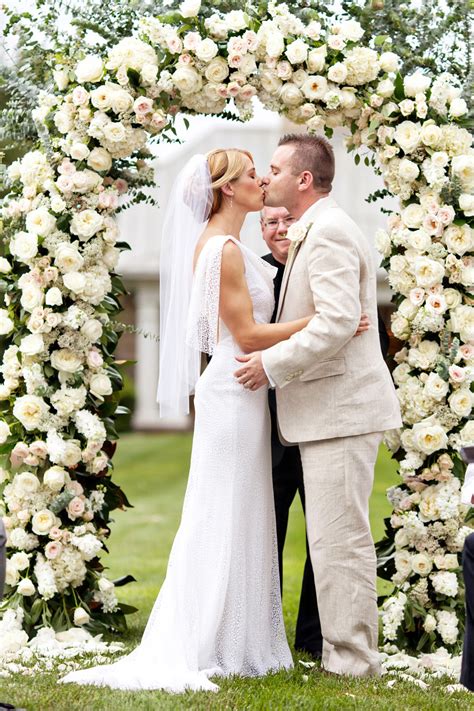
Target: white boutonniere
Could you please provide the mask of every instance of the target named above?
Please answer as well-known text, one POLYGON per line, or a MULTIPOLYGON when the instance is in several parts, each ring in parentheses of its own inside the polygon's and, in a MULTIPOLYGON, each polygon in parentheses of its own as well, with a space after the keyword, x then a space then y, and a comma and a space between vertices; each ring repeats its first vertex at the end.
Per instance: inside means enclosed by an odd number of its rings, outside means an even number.
POLYGON ((300 243, 303 242, 312 226, 312 224, 306 225, 302 223, 296 222, 289 227, 286 236, 295 246, 300 243))

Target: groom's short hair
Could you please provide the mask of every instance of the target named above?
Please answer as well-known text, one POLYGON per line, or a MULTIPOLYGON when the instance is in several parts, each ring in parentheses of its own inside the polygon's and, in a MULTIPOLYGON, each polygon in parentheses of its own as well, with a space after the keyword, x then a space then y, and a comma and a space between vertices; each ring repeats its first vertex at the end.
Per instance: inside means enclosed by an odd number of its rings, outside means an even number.
POLYGON ((307 134, 286 134, 279 141, 279 146, 286 145, 294 146, 294 152, 291 159, 291 167, 294 175, 298 175, 304 171, 309 171, 313 176, 314 186, 317 191, 329 192, 331 190, 335 172, 335 164, 334 153, 331 145, 324 137, 307 134))

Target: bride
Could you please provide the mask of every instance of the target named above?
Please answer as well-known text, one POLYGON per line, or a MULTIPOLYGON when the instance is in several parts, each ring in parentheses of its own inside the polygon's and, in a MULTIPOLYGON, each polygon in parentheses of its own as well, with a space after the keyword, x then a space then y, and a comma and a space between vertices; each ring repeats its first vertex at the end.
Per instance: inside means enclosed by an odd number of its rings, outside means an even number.
POLYGON ((209 677, 235 675, 258 676, 292 666, 292 657, 286 640, 281 607, 271 472, 270 427, 266 390, 248 391, 234 377, 237 355, 270 347, 308 325, 310 317, 287 323, 269 324, 274 307, 273 280, 276 270, 243 245, 239 235, 246 214, 263 208, 264 192, 250 153, 236 149, 221 149, 193 157, 177 179, 167 212, 161 249, 160 301, 160 373, 158 396, 162 416, 189 413, 189 394, 195 393, 195 426, 189 477, 180 526, 170 554, 167 573, 140 644, 132 653, 112 665, 100 666, 70 673, 60 681, 128 689, 161 689, 178 694, 188 689, 219 690, 209 677), (210 363, 200 377, 201 352, 213 355, 210 363))

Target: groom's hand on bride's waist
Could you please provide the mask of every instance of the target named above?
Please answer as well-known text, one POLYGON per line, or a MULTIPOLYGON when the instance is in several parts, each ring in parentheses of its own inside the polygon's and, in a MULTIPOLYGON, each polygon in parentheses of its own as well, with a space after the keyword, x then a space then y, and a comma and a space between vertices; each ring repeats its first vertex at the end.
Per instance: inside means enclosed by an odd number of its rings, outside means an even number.
POLYGON ((236 356, 236 360, 244 365, 238 370, 234 374, 238 381, 247 389, 254 391, 269 384, 269 380, 265 372, 262 361, 262 355, 260 351, 241 356, 236 356))

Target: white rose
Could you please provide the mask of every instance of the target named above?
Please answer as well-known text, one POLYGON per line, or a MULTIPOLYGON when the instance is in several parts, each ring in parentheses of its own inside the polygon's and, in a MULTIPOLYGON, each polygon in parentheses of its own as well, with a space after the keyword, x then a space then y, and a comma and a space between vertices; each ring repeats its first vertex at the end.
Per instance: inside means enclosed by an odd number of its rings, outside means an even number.
POLYGON ((102 325, 97 319, 90 319, 85 322, 81 328, 81 332, 92 342, 99 340, 102 335, 103 330, 102 325))
POLYGON ((25 429, 30 431, 38 428, 42 424, 43 420, 49 411, 49 408, 43 398, 33 395, 25 395, 16 399, 13 408, 13 414, 15 418, 19 420, 25 429))
POLYGON ((35 587, 33 583, 30 579, 22 579, 19 583, 17 587, 17 592, 21 595, 26 597, 34 595, 36 591, 35 587))
POLYGON ((58 492, 62 489, 65 484, 66 480, 66 471, 62 468, 58 466, 52 466, 44 472, 43 478, 43 482, 45 486, 49 488, 51 491, 58 492))
POLYGON ((438 401, 443 400, 449 389, 449 384, 444 380, 436 373, 431 372, 428 377, 425 383, 425 390, 428 395, 434 399, 438 401))
POLYGON ((218 47, 216 43, 210 38, 206 38, 199 43, 196 49, 196 56, 201 60, 205 62, 210 62, 217 55, 218 51, 218 47))
POLYGON ((285 53, 290 63, 294 65, 299 64, 303 62, 307 59, 308 53, 308 45, 304 41, 300 39, 296 39, 288 45, 285 53))
POLYGON ((73 467, 80 462, 82 457, 82 453, 81 449, 78 444, 74 441, 70 440, 66 440, 64 443, 64 449, 63 449, 61 462, 64 466, 69 467, 73 467))
POLYGON ((426 257, 416 257, 414 263, 414 272, 417 285, 424 288, 432 287, 442 282, 444 275, 444 266, 440 263, 426 257))
POLYGON ((56 517, 49 509, 44 509, 34 514, 31 522, 33 532, 37 535, 47 535, 52 527, 56 525, 56 517))
POLYGON ((392 52, 383 52, 380 57, 380 63, 382 71, 389 73, 393 73, 397 72, 400 63, 400 59, 398 55, 392 52))
POLYGON ((417 94, 425 92, 429 87, 431 83, 431 79, 417 70, 414 74, 406 76, 404 79, 404 89, 406 97, 415 97, 417 94))
POLYGON ((459 206, 466 216, 466 217, 470 217, 474 216, 474 195, 464 193, 459 196, 459 206))
POLYGON ((59 371, 69 373, 74 373, 82 368, 82 358, 73 351, 66 348, 53 351, 51 358, 51 366, 59 371))
POLYGON ((16 256, 19 261, 26 262, 33 258, 37 254, 38 248, 38 237, 36 233, 30 232, 18 232, 13 238, 10 243, 10 250, 13 255, 16 256))
POLYGON ((469 342, 474 339, 474 307, 466 305, 460 305, 450 311, 451 325, 452 330, 460 334, 461 339, 465 342, 469 342))
POLYGON ((469 388, 465 387, 464 388, 460 388, 450 395, 448 399, 451 410, 460 417, 468 417, 470 414, 473 406, 474 398, 474 394, 470 392, 469 388))
POLYGON ((427 576, 431 572, 433 565, 431 559, 426 555, 422 553, 418 553, 413 556, 411 560, 411 565, 413 572, 422 576, 427 576))
POLYGON ((98 82, 102 77, 104 69, 103 63, 101 58, 95 55, 89 55, 78 63, 75 71, 77 80, 80 84, 88 82, 98 82))
POLYGON ((351 41, 358 41, 364 35, 364 31, 360 23, 354 20, 348 20, 342 21, 339 25, 340 33, 346 40, 351 41))
POLYGON ((309 51, 307 59, 307 67, 310 72, 322 72, 325 67, 327 53, 327 49, 326 44, 322 46, 317 48, 309 51))
POLYGON ((403 121, 396 127, 394 134, 394 139, 406 154, 412 152, 419 146, 420 140, 420 126, 410 121, 403 121))
POLYGON ((443 295, 445 299, 448 308, 453 309, 460 305, 462 301, 462 297, 459 291, 452 288, 448 288, 443 291, 443 295))
POLYGON ((188 18, 195 17, 198 15, 201 5, 201 0, 184 0, 180 4, 179 11, 183 18, 188 18))
POLYGON ((38 491, 40 487, 40 482, 37 476, 36 476, 30 472, 24 472, 17 475, 14 480, 14 484, 15 492, 21 497, 30 496, 38 491))
POLYGON ((0 335, 6 335, 12 332, 15 326, 13 320, 8 316, 8 311, 4 309, 0 309, 0 335))
POLYGON ((304 102, 303 94, 295 84, 291 83, 287 83, 283 85, 280 91, 280 98, 283 103, 287 106, 297 106, 304 102))
POLYGON ((462 445, 469 445, 469 446, 474 444, 474 420, 469 420, 459 433, 462 445))
POLYGON ((11 561, 7 559, 6 564, 6 571, 5 580, 6 584, 10 586, 14 586, 18 583, 19 579, 19 574, 17 569, 12 565, 11 561))
POLYGON ((70 228, 72 233, 86 240, 96 234, 103 227, 103 218, 97 211, 90 209, 85 209, 75 214, 71 222, 70 228))
POLYGON ((455 97, 451 102, 449 112, 450 116, 456 118, 460 117, 464 115, 468 112, 468 106, 465 100, 459 97, 455 97))
POLYGON ((84 291, 87 282, 85 275, 79 272, 69 272, 63 275, 63 282, 66 288, 67 288, 72 292, 76 294, 80 294, 84 291))
POLYGON ((242 10, 233 10, 226 13, 225 18, 225 22, 227 26, 230 30, 239 31, 248 27, 248 23, 245 14, 242 10))
POLYGON ((312 101, 315 101, 323 98, 327 91, 328 87, 327 80, 322 76, 314 75, 310 75, 306 80, 302 86, 302 91, 306 98, 312 101))
POLYGON ((431 423, 430 421, 423 421, 413 425, 413 435, 414 443, 418 450, 425 454, 429 455, 436 451, 446 448, 448 440, 446 432, 440 425, 431 423))
POLYGON ((409 182, 413 182, 419 175, 420 171, 418 165, 412 161, 408 159, 404 158, 400 162, 398 171, 401 178, 409 182))
POLYGON ((77 142, 72 145, 69 152, 70 156, 75 160, 84 160, 89 154, 89 148, 85 144, 81 142, 77 142))
POLYGON ((281 32, 275 29, 266 39, 266 51, 267 55, 271 58, 279 58, 283 52, 285 48, 284 38, 281 32))
POLYGON ((339 84, 344 82, 347 76, 347 69, 343 62, 338 62, 329 68, 327 76, 329 80, 339 84))
POLYGON ((52 287, 46 292, 45 297, 45 301, 46 305, 51 306, 62 305, 62 295, 60 289, 56 287, 52 287))
POLYGON ((442 130, 439 126, 434 123, 429 123, 427 122, 423 124, 420 133, 420 138, 423 143, 424 144, 432 148, 438 147, 442 139, 442 130))
POLYGON ((420 227, 423 221, 424 217, 424 211, 420 204, 412 203, 402 210, 401 216, 404 224, 411 229, 415 229, 420 227))
POLYGON ((77 271, 83 266, 84 260, 82 256, 74 245, 65 243, 58 245, 54 262, 61 272, 65 273, 77 271))
POLYGON ((467 223, 462 225, 451 225, 445 230, 443 235, 445 243, 449 251, 462 256, 467 252, 474 250, 474 231, 467 223))
POLYGON ((403 300, 398 308, 398 313, 402 315, 405 319, 412 319, 416 314, 419 308, 411 302, 410 299, 407 298, 403 300))
POLYGON ((376 89, 378 95, 387 98, 391 97, 394 93, 395 87, 394 83, 389 79, 385 79, 380 81, 376 89))
POLYGON ((410 231, 408 238, 408 242, 411 247, 416 250, 420 252, 428 251, 431 246, 431 237, 424 229, 419 229, 414 231, 410 231))
POLYGON ((101 398, 112 393, 112 384, 109 377, 104 373, 93 374, 90 380, 89 388, 92 394, 97 396, 97 397, 101 398))
POLYGON ((93 191, 102 181, 101 177, 95 172, 86 169, 86 170, 75 172, 72 177, 73 189, 74 192, 82 194, 93 191))
POLYGON ((205 76, 207 80, 215 83, 220 83, 224 81, 229 75, 229 69, 228 65, 226 61, 223 57, 215 57, 209 64, 206 68, 205 72, 205 76))
POLYGON ((19 348, 21 352, 25 355, 30 356, 36 355, 40 353, 44 350, 44 341, 42 335, 38 334, 32 334, 22 338, 19 348))
POLYGON ((126 130, 124 125, 119 121, 117 122, 110 122, 105 124, 103 130, 103 134, 106 140, 112 143, 120 143, 126 140, 127 136, 126 130))
POLYGON ((454 174, 458 176, 464 189, 470 192, 474 192, 474 154, 470 154, 468 155, 463 155, 455 156, 452 160, 452 170, 454 174))
POLYGON ((26 226, 28 231, 36 235, 45 236, 50 234, 56 226, 56 218, 48 212, 47 208, 43 207, 40 207, 35 210, 29 212, 26 218, 26 226))
POLYGON ((391 254, 391 241, 389 236, 387 232, 382 229, 378 229, 375 234, 375 246, 377 250, 382 256, 387 257, 391 254))
POLYGON ((7 423, 2 420, 0 420, 0 444, 4 444, 11 433, 10 434, 10 429, 7 423))
POLYGON ((12 565, 19 571, 23 571, 29 567, 29 557, 24 551, 13 554, 10 559, 12 565))
POLYGON ((195 93, 201 90, 202 86, 202 80, 201 76, 194 68, 184 65, 186 66, 179 66, 172 76, 174 84, 183 95, 195 93))
POLYGON ((112 165, 112 160, 110 154, 104 148, 96 147, 90 153, 87 160, 87 165, 94 170, 101 172, 105 172, 109 171, 112 165))
POLYGON ((5 274, 11 272, 12 267, 8 260, 4 257, 0 257, 0 274, 5 274))
MULTIPOLYGON (((73 621, 76 626, 81 626, 89 623, 90 617, 88 613, 82 608, 76 608, 74 612, 73 621)), ((191 4, 194 0, 185 0, 183 5, 187 4, 191 4)), ((200 0, 198 0, 199 6, 200 4, 200 0)))
POLYGON ((436 629, 437 623, 436 619, 433 615, 429 614, 427 614, 424 621, 423 626, 425 632, 429 634, 435 631, 436 629))
POLYGON ((98 585, 101 592, 105 593, 109 593, 115 589, 115 587, 114 583, 106 578, 102 577, 99 580, 98 585))

